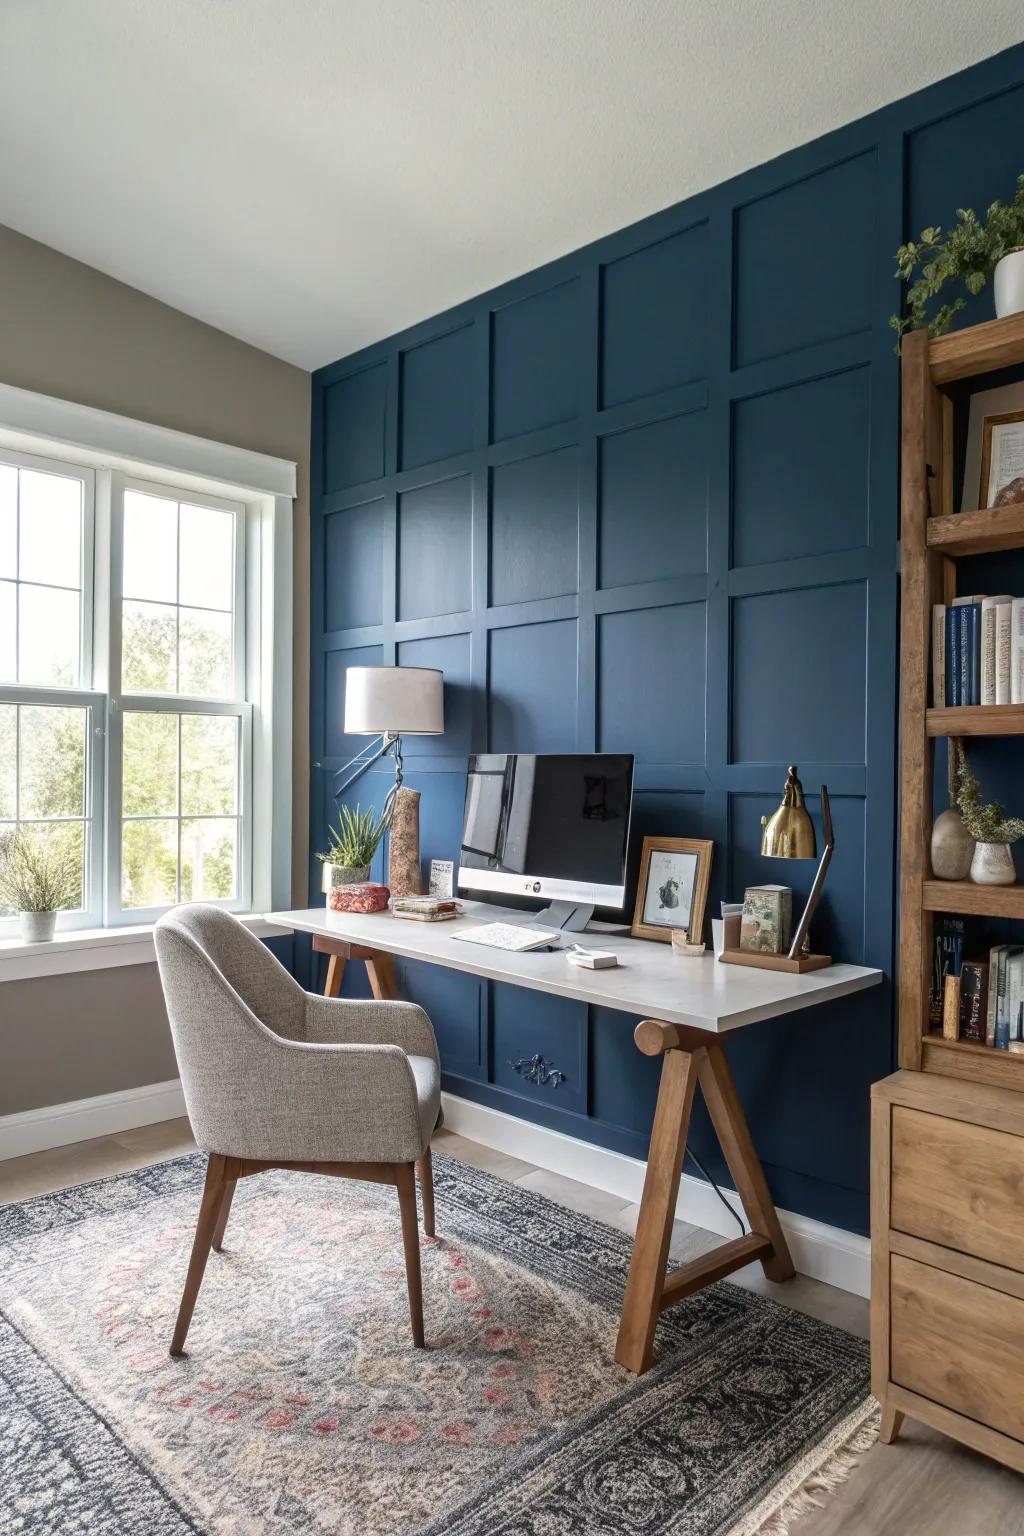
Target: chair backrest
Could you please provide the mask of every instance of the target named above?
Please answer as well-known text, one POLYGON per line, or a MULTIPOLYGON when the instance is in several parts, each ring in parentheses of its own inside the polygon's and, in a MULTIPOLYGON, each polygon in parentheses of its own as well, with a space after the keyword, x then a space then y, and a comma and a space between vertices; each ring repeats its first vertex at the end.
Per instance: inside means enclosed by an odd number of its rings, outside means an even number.
POLYGON ((305 993, 263 944, 234 917, 223 910, 203 903, 176 907, 159 919, 153 931, 159 970, 188 1111, 199 1145, 218 1150, 217 1130, 238 1094, 238 1086, 248 1070, 265 1058, 266 1030, 291 1039, 301 1039, 305 1014, 305 993))

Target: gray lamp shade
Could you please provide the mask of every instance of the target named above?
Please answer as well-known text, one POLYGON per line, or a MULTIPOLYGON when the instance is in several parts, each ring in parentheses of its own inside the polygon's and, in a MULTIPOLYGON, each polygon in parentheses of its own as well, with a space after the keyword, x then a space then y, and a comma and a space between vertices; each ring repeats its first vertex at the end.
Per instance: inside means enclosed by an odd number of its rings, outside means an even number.
POLYGON ((381 735, 389 733, 405 735, 441 735, 444 731, 443 708, 443 673, 436 669, 397 666, 355 667, 347 669, 345 701, 345 734, 381 735))

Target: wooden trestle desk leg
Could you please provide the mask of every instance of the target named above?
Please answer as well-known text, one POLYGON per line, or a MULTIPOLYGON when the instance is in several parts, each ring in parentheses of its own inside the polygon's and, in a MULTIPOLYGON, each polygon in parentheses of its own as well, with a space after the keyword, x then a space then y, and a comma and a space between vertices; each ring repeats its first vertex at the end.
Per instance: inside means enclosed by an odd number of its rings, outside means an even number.
POLYGON ((635 1030, 636 1045, 644 1054, 664 1057, 640 1212, 627 1281, 615 1359, 638 1375, 652 1364, 654 1335, 659 1313, 685 1297, 759 1258, 770 1280, 791 1279, 794 1269, 721 1042, 714 1034, 646 1019, 635 1030), (698 1082, 751 1229, 747 1235, 732 1240, 667 1275, 666 1267, 695 1088, 698 1082))
POLYGON ((399 998, 393 958, 389 953, 320 935, 313 935, 313 951, 329 956, 324 994, 330 998, 340 997, 347 959, 362 960, 365 964, 372 994, 376 1000, 393 1000, 399 998))

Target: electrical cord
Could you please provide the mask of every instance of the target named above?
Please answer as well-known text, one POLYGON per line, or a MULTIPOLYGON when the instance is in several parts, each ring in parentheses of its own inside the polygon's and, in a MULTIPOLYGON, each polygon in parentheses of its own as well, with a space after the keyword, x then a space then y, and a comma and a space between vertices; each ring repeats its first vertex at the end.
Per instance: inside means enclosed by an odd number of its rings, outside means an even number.
POLYGON ((715 1180, 687 1143, 685 1150, 704 1178, 708 1181, 721 1202, 739 1226, 741 1234, 746 1235, 746 1228, 742 1219, 724 1195, 715 1180))

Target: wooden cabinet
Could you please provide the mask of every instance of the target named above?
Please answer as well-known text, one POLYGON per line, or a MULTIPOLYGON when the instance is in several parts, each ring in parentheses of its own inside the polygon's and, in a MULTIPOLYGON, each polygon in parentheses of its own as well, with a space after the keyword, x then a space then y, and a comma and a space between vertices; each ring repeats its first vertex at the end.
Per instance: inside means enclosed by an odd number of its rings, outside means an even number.
POLYGON ((872 1387, 883 1405, 883 1439, 892 1440, 905 1413, 924 1421, 1024 1472, 1024 1096, 1015 1090, 940 1077, 926 1072, 902 1071, 872 1088, 872 1387))

